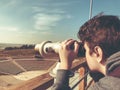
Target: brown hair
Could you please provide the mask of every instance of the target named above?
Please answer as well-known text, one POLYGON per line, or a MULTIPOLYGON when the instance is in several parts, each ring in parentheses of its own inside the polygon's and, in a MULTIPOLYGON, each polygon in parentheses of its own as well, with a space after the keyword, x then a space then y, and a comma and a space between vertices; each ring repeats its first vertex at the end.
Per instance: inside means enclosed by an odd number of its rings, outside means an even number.
POLYGON ((118 51, 120 51, 120 21, 118 17, 117 16, 109 15, 98 15, 89 20, 84 24, 81 27, 78 33, 78 36, 81 41, 86 42, 84 41, 88 42, 89 47, 90 49, 90 53, 94 52, 94 47, 96 46, 100 46, 102 48, 104 55, 105 58, 109 57, 109 56, 118 51))

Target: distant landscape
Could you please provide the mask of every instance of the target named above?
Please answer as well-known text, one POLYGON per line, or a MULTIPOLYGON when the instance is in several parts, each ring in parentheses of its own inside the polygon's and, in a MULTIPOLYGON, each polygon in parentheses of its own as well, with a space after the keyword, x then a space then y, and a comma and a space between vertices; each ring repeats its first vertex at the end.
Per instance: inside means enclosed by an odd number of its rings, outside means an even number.
POLYGON ((30 45, 24 44, 26 45, 20 44, 0 44, 0 60, 5 59, 9 57, 16 58, 20 58, 25 57, 23 58, 28 57, 34 57, 36 53, 34 49, 34 46, 36 45, 30 45))
POLYGON ((7 47, 19 47, 23 44, 16 44, 4 43, 0 43, 0 49, 3 49, 7 47))
POLYGON ((25 46, 33 46, 34 48, 34 45, 30 44, 16 44, 4 43, 0 43, 0 50, 3 49, 10 47, 13 48, 17 47, 18 48, 25 46))

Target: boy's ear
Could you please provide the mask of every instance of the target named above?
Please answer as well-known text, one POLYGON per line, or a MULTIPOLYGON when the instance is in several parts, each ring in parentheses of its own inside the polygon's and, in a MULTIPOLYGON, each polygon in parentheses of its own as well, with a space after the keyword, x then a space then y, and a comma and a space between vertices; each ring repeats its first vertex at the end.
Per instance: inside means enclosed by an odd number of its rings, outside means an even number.
POLYGON ((96 55, 97 59, 98 62, 101 63, 103 58, 103 52, 100 46, 95 46, 94 51, 96 55))

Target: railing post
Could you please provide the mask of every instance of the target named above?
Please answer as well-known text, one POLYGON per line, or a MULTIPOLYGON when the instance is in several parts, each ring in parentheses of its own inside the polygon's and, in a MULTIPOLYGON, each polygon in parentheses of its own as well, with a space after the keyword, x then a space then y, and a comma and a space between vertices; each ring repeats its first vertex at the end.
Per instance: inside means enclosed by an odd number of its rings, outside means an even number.
MULTIPOLYGON (((85 90, 85 88, 87 85, 87 75, 79 84, 79 90, 85 90)), ((84 64, 83 66, 78 69, 78 70, 80 77, 84 77, 84 76, 87 71, 87 69, 84 64)))

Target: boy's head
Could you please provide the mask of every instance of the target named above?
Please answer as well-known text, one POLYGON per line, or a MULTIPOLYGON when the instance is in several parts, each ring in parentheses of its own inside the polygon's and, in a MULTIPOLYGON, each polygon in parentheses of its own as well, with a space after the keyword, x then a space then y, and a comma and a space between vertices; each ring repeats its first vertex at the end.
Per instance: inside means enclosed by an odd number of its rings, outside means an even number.
POLYGON ((78 36, 80 40, 84 43, 85 42, 87 42, 90 50, 90 53, 91 55, 94 51, 94 47, 96 46, 98 46, 102 49, 104 58, 107 58, 114 53, 118 51, 120 51, 120 21, 118 17, 117 16, 109 15, 98 15, 89 20, 83 25, 81 27, 78 33, 78 36))

